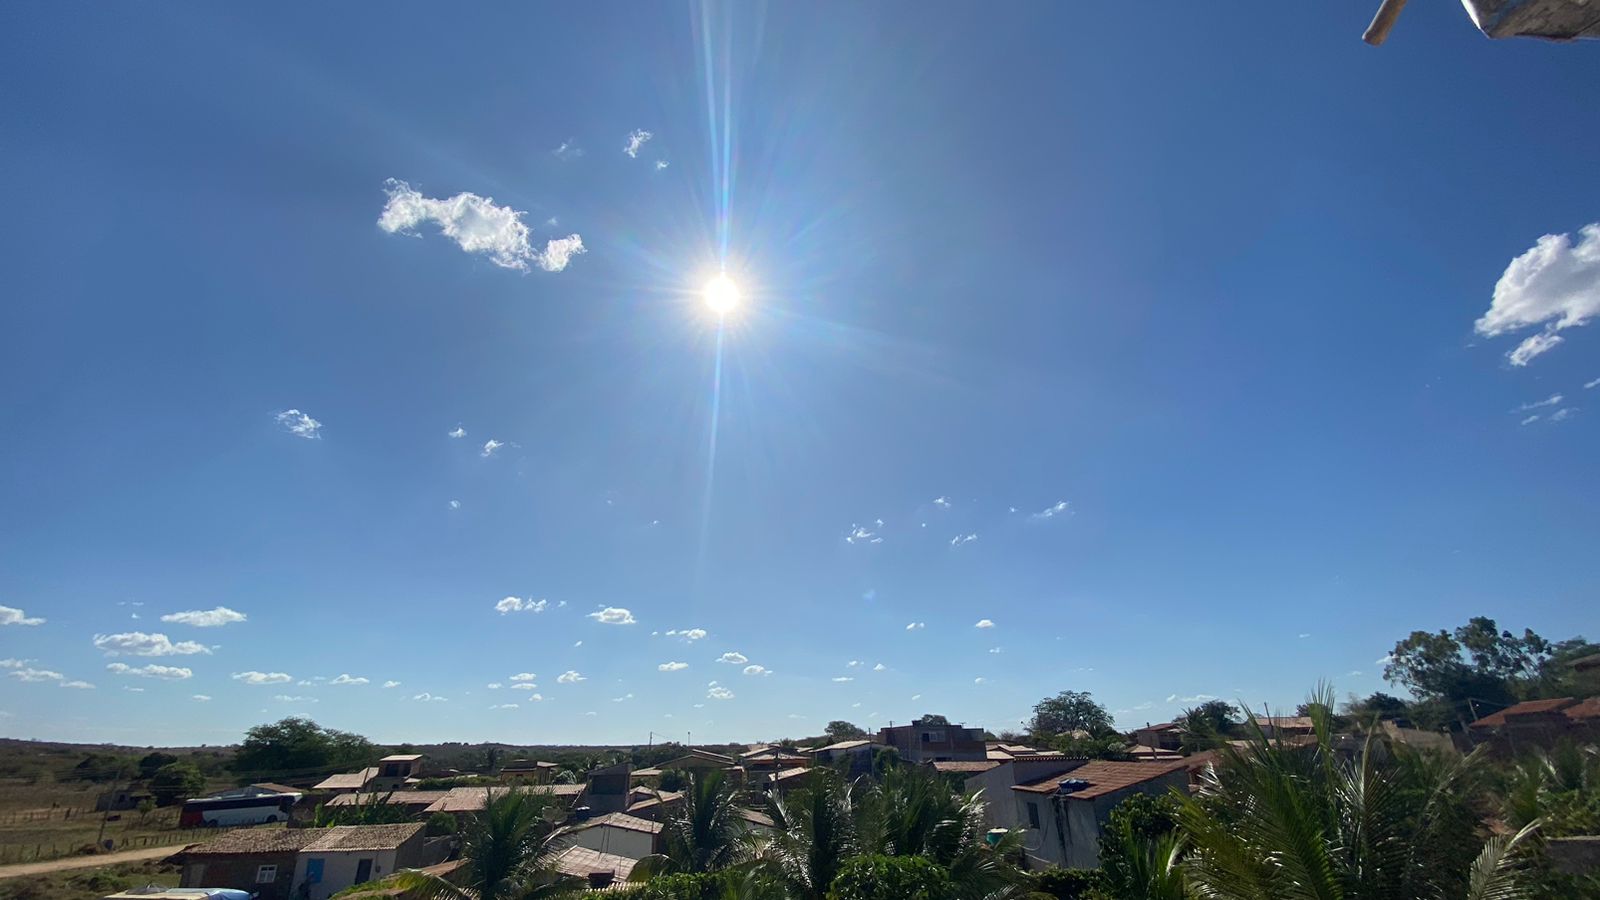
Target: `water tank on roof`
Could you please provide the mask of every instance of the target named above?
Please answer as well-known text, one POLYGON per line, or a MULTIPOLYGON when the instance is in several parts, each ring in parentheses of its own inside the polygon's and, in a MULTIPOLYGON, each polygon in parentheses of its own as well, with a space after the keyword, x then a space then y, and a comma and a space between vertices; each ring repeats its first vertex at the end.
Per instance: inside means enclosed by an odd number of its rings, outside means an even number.
POLYGON ((1057 794, 1071 794, 1089 787, 1090 783, 1086 780, 1079 778, 1068 778, 1061 781, 1057 788, 1057 794))

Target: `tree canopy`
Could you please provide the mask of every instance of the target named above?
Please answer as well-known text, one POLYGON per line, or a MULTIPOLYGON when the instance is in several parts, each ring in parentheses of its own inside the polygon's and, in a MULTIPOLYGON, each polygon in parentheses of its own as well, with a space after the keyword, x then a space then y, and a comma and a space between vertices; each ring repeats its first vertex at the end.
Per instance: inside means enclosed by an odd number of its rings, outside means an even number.
POLYGON ((292 717, 249 729, 233 761, 233 771, 254 776, 278 773, 310 773, 363 767, 371 764, 378 756, 378 747, 361 735, 321 727, 309 718, 292 717))
POLYGON ((1554 643, 1527 628, 1520 635, 1501 628, 1493 618, 1475 617, 1454 630, 1415 631, 1395 645, 1384 668, 1384 679, 1407 688, 1418 700, 1411 714, 1431 725, 1453 720, 1467 721, 1523 700, 1572 695, 1582 696, 1600 688, 1600 675, 1575 671, 1573 661, 1600 652, 1600 647, 1578 636, 1554 643))
POLYGON ((1045 698, 1035 705, 1029 727, 1034 736, 1057 735, 1080 731, 1092 736, 1101 736, 1115 731, 1111 715, 1104 706, 1094 701, 1090 692, 1066 690, 1053 697, 1045 698))
POLYGON ((173 762, 162 766, 154 772, 149 781, 149 788, 158 805, 167 806, 198 794, 204 790, 206 783, 205 777, 193 764, 186 762, 173 762))
POLYGON ((834 742, 849 740, 860 740, 868 737, 868 732, 864 729, 847 721, 841 720, 835 720, 828 723, 825 729, 826 736, 834 742))

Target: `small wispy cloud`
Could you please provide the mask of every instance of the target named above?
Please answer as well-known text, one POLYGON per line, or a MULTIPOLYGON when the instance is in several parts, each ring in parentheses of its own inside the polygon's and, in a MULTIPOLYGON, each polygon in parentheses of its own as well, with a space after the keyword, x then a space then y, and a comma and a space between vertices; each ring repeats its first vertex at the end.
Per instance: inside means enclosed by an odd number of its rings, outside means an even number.
POLYGON ((1563 401, 1564 397, 1562 393, 1554 393, 1545 399, 1537 401, 1521 404, 1512 412, 1524 412, 1544 407, 1557 406, 1563 401))
POLYGON ((670 661, 658 665, 658 670, 662 672, 674 672, 683 670, 689 667, 688 663, 680 661, 670 661))
POLYGON ((151 664, 135 667, 119 662, 107 664, 107 671, 118 675, 161 679, 166 680, 184 680, 192 677, 192 670, 186 667, 180 667, 151 664))
POLYGON ((932 501, 934 505, 943 508, 951 508, 952 503, 948 496, 941 495, 932 501))
POLYGON ((306 439, 319 439, 322 423, 297 409, 286 409, 275 414, 274 419, 285 431, 298 437, 306 439))
POLYGON ((1526 426, 1541 420, 1541 416, 1536 414, 1530 415, 1522 419, 1518 424, 1522 426, 1526 426))
POLYGON ((1170 703, 1178 702, 1185 703, 1197 703, 1217 699, 1215 696, 1203 693, 1199 693, 1191 696, 1180 696, 1176 694, 1172 694, 1167 697, 1165 702, 1170 703))
POLYGON ((503 704, 493 704, 488 707, 489 710, 518 709, 520 704, 514 703, 505 703, 503 704))
POLYGON ((669 167, 669 162, 663 159, 657 159, 654 167, 656 171, 662 171, 669 167))
POLYGON ((505 444, 502 442, 494 439, 490 439, 481 447, 480 456, 484 458, 489 458, 494 456, 505 444))
POLYGON ((248 621, 245 614, 223 606, 219 606, 209 610, 192 610, 163 615, 159 618, 164 622, 182 624, 194 627, 220 627, 224 625, 248 621))
POLYGON ((348 674, 340 674, 328 682, 333 685, 365 685, 371 683, 369 678, 358 676, 352 676, 348 674))
POLYGON ((722 654, 716 661, 722 663, 738 665, 743 665, 749 662, 748 657, 741 653, 736 651, 729 651, 722 654))
POLYGON ((522 672, 511 675, 508 680, 512 682, 523 683, 536 681, 538 676, 534 673, 528 672, 522 672))
POLYGON ((678 637, 688 642, 692 642, 700 640, 706 637, 708 633, 704 628, 690 628, 688 629, 675 629, 664 632, 668 636, 673 636, 678 637))
POLYGON ((1048 520, 1059 516, 1068 514, 1069 510, 1068 502, 1064 500, 1058 500, 1056 503, 1038 512, 1031 515, 1029 519, 1038 520, 1048 520))
POLYGON ((579 158, 584 155, 584 150, 573 140, 570 139, 563 142, 557 147, 552 150, 552 155, 561 160, 570 160, 579 158))
POLYGON ((412 700, 420 702, 447 702, 447 698, 442 696, 435 695, 428 692, 423 692, 412 696, 412 700))
POLYGON ((990 619, 984 618, 975 623, 974 627, 978 629, 991 629, 995 627, 995 623, 990 619))
POLYGON ((52 670, 24 667, 8 672, 9 676, 19 681, 33 683, 49 681, 61 681, 65 677, 60 673, 52 670))
POLYGON ((272 699, 279 702, 301 702, 314 703, 319 702, 317 698, 308 696, 280 694, 274 695, 272 699))
POLYGON ((725 687, 718 685, 713 685, 708 689, 707 698, 713 700, 722 701, 734 699, 735 695, 733 691, 725 687))
POLYGON ((45 623, 46 619, 39 617, 30 617, 21 609, 0 605, 0 626, 37 626, 45 623))
POLYGON ((886 666, 880 662, 874 665, 872 671, 881 672, 886 670, 886 666))
POLYGON ((450 509, 455 510, 460 508, 461 504, 459 500, 453 499, 448 502, 448 504, 450 509))
POLYGON ((838 683, 854 682, 854 678, 851 676, 836 676, 831 678, 831 681, 838 683))
POLYGON ((630 692, 618 697, 611 698, 613 703, 619 703, 634 699, 634 694, 630 692))
POLYGON ((1573 415, 1575 408, 1571 407, 1565 407, 1557 410, 1550 414, 1548 421, 1552 423, 1564 421, 1568 419, 1573 415))
POLYGON ((981 676, 974 678, 974 683, 979 685, 987 683, 987 679, 981 676))
POLYGON ((605 607, 597 611, 587 614, 587 617, 593 619, 602 624, 613 625, 627 625, 636 624, 636 620, 630 610, 625 608, 605 607))
POLYGON ((641 148, 654 137, 650 131, 635 128, 627 137, 622 151, 631 158, 636 158, 641 148))
POLYGON ((383 688, 390 689, 399 687, 402 683, 396 680, 389 680, 384 682, 383 688))
POLYGON ((122 654, 140 656, 156 656, 210 654, 212 649, 195 641, 172 642, 165 634, 137 632, 94 635, 93 642, 95 647, 102 650, 109 656, 122 654))
POLYGON ((1003 652, 1003 648, 998 646, 989 649, 989 654, 999 654, 1003 652))
POLYGON ((503 615, 516 612, 523 612, 542 613, 547 607, 548 601, 544 599, 523 598, 508 596, 495 603, 494 609, 503 615))
POLYGON ((1584 390, 1593 389, 1600 386, 1600 378, 1596 378, 1590 381, 1586 382, 1582 386, 1584 390))
POLYGON ((451 430, 447 434, 450 438, 459 439, 464 438, 467 434, 466 430, 462 426, 458 425, 455 429, 451 430))
POLYGON ((1306 633, 1302 632, 1297 634, 1298 639, 1306 639, 1312 637, 1311 633, 1306 633))
POLYGON ((521 682, 510 685, 510 690, 534 691, 538 690, 537 685, 531 682, 521 682))
POLYGON ((759 664, 752 664, 747 666, 742 670, 744 675, 757 676, 764 676, 772 674, 770 670, 759 664))
POLYGON ((1580 228, 1576 243, 1570 234, 1547 234, 1539 238, 1533 247, 1511 261, 1495 285, 1490 308, 1475 322, 1475 332, 1488 338, 1542 325, 1544 330, 1527 338, 1506 355, 1512 366, 1523 366, 1563 342, 1560 331, 1584 325, 1600 313, 1600 221, 1580 228))
POLYGON ((924 622, 910 622, 904 629, 908 631, 923 630, 926 626, 924 622))
POLYGON ((263 672, 251 670, 232 674, 231 678, 246 684, 255 685, 278 684, 293 682, 293 677, 287 673, 277 672, 263 672))
POLYGON ((974 541, 978 539, 977 533, 969 533, 964 535, 957 535, 951 539, 950 544, 954 548, 974 541))
POLYGON ((378 219, 378 226, 389 233, 414 234, 418 225, 429 221, 438 226, 441 233, 455 241, 465 252, 485 254, 498 266, 525 271, 532 265, 548 272, 562 272, 574 255, 584 252, 581 236, 575 234, 548 241, 543 251, 531 245, 529 229, 522 220, 523 213, 494 203, 492 199, 467 192, 445 199, 426 198, 404 181, 390 179, 384 184, 388 200, 378 219))
POLYGON ((192 694, 192 700, 199 702, 208 702, 213 699, 210 695, 200 694, 192 694))
POLYGON ((875 544, 883 542, 881 536, 866 526, 854 523, 845 537, 846 542, 851 544, 866 543, 875 544))
POLYGON ((586 680, 586 676, 584 676, 575 670, 568 670, 557 677, 557 682, 561 684, 575 684, 586 680))

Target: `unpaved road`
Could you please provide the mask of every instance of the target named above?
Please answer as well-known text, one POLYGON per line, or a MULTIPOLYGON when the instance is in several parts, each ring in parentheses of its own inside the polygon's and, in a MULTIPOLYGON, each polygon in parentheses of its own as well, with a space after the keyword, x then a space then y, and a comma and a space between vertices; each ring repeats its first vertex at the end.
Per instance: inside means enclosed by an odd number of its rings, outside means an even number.
POLYGON ((31 875, 46 874, 61 871, 84 868, 91 868, 163 858, 177 852, 183 848, 183 843, 168 846, 144 848, 136 850, 89 856, 69 857, 44 861, 0 866, 0 879, 31 875))

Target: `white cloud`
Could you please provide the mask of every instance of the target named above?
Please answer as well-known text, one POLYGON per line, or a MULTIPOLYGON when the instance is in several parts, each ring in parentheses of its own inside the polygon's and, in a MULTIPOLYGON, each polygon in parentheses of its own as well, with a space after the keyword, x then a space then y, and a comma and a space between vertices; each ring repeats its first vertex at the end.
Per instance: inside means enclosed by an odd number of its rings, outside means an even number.
POLYGON ((139 656, 154 656, 210 654, 211 648, 197 642, 191 641, 172 642, 164 633, 129 632, 114 634, 96 634, 93 639, 94 646, 106 652, 108 656, 123 654, 139 656))
POLYGON ((676 661, 671 661, 658 665, 658 670, 664 672, 673 672, 682 670, 689 667, 686 662, 676 661))
POLYGON ((1374 665, 1385 666, 1392 662, 1394 658, 1392 652, 1391 654, 1387 654, 1380 658, 1374 661, 1374 665))
POLYGON ((934 505, 944 508, 948 508, 952 505, 950 499, 946 496, 941 495, 933 500, 934 505))
POLYGON ((518 709, 520 704, 514 703, 506 703, 504 704, 495 704, 488 707, 489 710, 510 709, 518 709))
POLYGON ((292 676, 281 672, 262 672, 253 670, 234 673, 230 676, 236 680, 252 685, 258 685, 288 683, 293 680, 292 676))
POLYGON ((35 626, 46 623, 44 618, 27 616, 23 610, 6 606, 0 606, 0 626, 9 626, 13 625, 26 626, 35 626))
POLYGON ((491 198, 464 192, 447 199, 426 198, 403 181, 389 179, 384 186, 388 199, 378 221, 379 227, 388 232, 410 234, 423 222, 436 223, 444 235, 454 240, 466 252, 487 254, 496 265, 526 271, 531 263, 546 271, 558 272, 564 269, 572 256, 585 250, 578 234, 550 241, 542 251, 532 246, 521 212, 495 204, 491 198))
POLYGON ((1561 393, 1554 393, 1546 399, 1523 404, 1516 408, 1513 412, 1523 412, 1549 406, 1557 406, 1563 401, 1564 397, 1561 393))
POLYGON ((275 701, 290 703, 297 703, 301 702, 310 703, 316 703, 320 701, 317 698, 308 696, 277 694, 272 697, 275 701))
POLYGON ((631 158, 636 158, 643 145, 654 137, 651 132, 641 129, 634 129, 627 137, 623 152, 631 158))
POLYGON ((669 636, 677 636, 689 642, 697 641, 706 637, 708 633, 704 628, 691 628, 690 629, 674 630, 668 630, 665 634, 669 636))
POLYGON ((865 664, 859 660, 850 660, 847 664, 847 668, 853 668, 861 666, 865 664))
POLYGON ((322 423, 297 409, 287 409, 274 414, 275 421, 288 432, 298 437, 306 439, 318 439, 322 423))
POLYGON ((25 667, 9 672, 10 677, 25 682, 61 681, 64 677, 61 673, 50 670, 38 669, 30 667, 25 667))
POLYGON ((447 433, 449 437, 457 439, 464 438, 467 433, 462 426, 458 425, 456 428, 447 433))
POLYGON ((581 647, 583 644, 583 640, 579 640, 574 643, 574 648, 581 647))
POLYGON ((917 701, 922 698, 922 694, 919 693, 911 696, 911 701, 917 701))
POLYGON ((502 688, 503 684, 498 682, 486 683, 486 688, 492 690, 497 690, 502 688))
POLYGON ((770 670, 759 664, 752 664, 747 666, 742 670, 744 675, 757 676, 766 676, 772 674, 770 670))
POLYGON ((1566 408, 1558 409, 1549 416, 1548 421, 1553 423, 1563 421, 1571 417, 1575 408, 1568 407, 1566 408))
POLYGON ((558 683, 565 684, 571 684, 584 681, 587 678, 574 670, 569 670, 557 677, 558 683))
POLYGON ((145 692, 145 688, 141 687, 123 685, 121 690, 128 692, 135 692, 140 693, 145 692))
POLYGON ((107 665, 106 669, 114 674, 127 676, 155 678, 169 680, 184 680, 192 677, 192 670, 186 667, 177 667, 154 664, 135 667, 123 663, 118 662, 107 665))
POLYGON ((447 698, 441 696, 437 696, 427 692, 423 692, 413 696, 411 700, 423 702, 447 702, 447 698))
POLYGON ((401 682, 393 680, 384 681, 383 688, 388 689, 395 688, 401 686, 401 682))
POLYGON ((1590 223, 1579 230, 1579 240, 1574 244, 1570 234, 1544 235, 1531 248, 1511 261, 1495 286, 1491 306, 1475 323, 1475 332, 1490 338, 1543 324, 1545 330, 1526 339, 1507 355, 1512 365, 1522 366, 1562 342, 1561 330, 1581 326, 1600 313, 1600 223, 1590 223))
POLYGON ((1530 415, 1521 420, 1519 424, 1523 426, 1526 426, 1540 420, 1541 416, 1534 414, 1535 415, 1530 415))
POLYGON ((1585 389, 1592 389, 1600 386, 1600 378, 1596 378, 1584 383, 1582 387, 1585 389))
POLYGON ((365 685, 371 682, 369 678, 358 676, 351 676, 347 674, 340 674, 329 682, 331 685, 365 685))
POLYGON ((492 457, 500 448, 504 446, 504 442, 493 439, 489 439, 483 446, 480 453, 480 457, 487 458, 492 457))
POLYGON ((926 629, 925 623, 921 622, 911 622, 906 626, 905 630, 910 631, 926 629))
POLYGON ((24 667, 30 660, 26 660, 13 658, 0 659, 0 668, 12 669, 24 667))
POLYGON ((1300 639, 1306 639, 1312 637, 1311 633, 1298 633, 1297 636, 1300 639))
POLYGON ((1166 699, 1167 703, 1181 702, 1182 703, 1197 703, 1217 699, 1215 696, 1203 693, 1199 693, 1191 696, 1180 696, 1176 694, 1169 695, 1166 699))
POLYGON ((980 629, 991 629, 995 627, 995 623, 990 619, 984 618, 976 622, 974 627, 980 629))
POLYGON ((655 164, 655 171, 661 171, 669 167, 669 161, 658 159, 655 164))
POLYGON ((190 610, 160 616, 161 621, 199 627, 218 627, 233 623, 243 622, 247 620, 247 615, 223 606, 219 606, 209 610, 190 610))
POLYGON ((1034 520, 1046 520, 1068 513, 1068 503, 1064 500, 1060 500, 1051 506, 1037 513, 1032 514, 1030 518, 1034 520))
POLYGON ((603 624, 614 625, 626 625, 635 624, 636 620, 631 612, 625 608, 606 607, 598 611, 590 613, 586 616, 603 624))
POLYGON ((537 680, 537 674, 528 672, 521 672, 510 676, 509 680, 513 682, 531 682, 537 680))
POLYGON ((612 702, 618 703, 634 699, 634 694, 630 692, 620 696, 612 698, 612 702))
POLYGON ((736 651, 729 651, 722 654, 717 660, 718 662, 738 665, 742 665, 750 661, 744 654, 736 651))
POLYGON ((210 695, 200 694, 192 694, 192 699, 198 702, 208 702, 213 699, 210 695))
POLYGON ((955 547, 977 540, 978 536, 975 532, 964 535, 957 535, 950 540, 950 546, 955 547))
POLYGON ((513 690, 536 691, 538 688, 536 684, 529 682, 514 683, 509 687, 513 690))
POLYGON ((874 665, 873 671, 877 672, 886 671, 886 666, 880 662, 874 665))
POLYGON ((999 654, 1003 652, 1003 648, 998 646, 989 649, 988 653, 995 654, 999 654))
POLYGON ((584 156, 584 150, 574 141, 570 139, 562 142, 556 149, 552 150, 552 154, 559 159, 566 160, 575 159, 584 156))
POLYGON ((844 683, 851 682, 855 679, 851 676, 837 676, 830 679, 836 683, 844 683))
POLYGON ((449 506, 452 510, 459 509, 461 505, 460 501, 455 499, 449 501, 449 506))
POLYGON ((974 679, 974 683, 980 685, 986 683, 986 678, 980 676, 974 679))
POLYGON ((860 543, 869 543, 876 544, 882 542, 882 538, 876 533, 864 526, 854 523, 845 537, 847 543, 855 544, 860 543))
POLYGON ((539 613, 544 611, 547 607, 547 600, 529 598, 525 599, 512 596, 507 596, 495 604, 494 609, 503 615, 514 612, 528 612, 539 613))
POLYGON ((709 699, 721 701, 733 699, 735 695, 730 689, 720 686, 714 686, 708 689, 707 698, 709 699))

